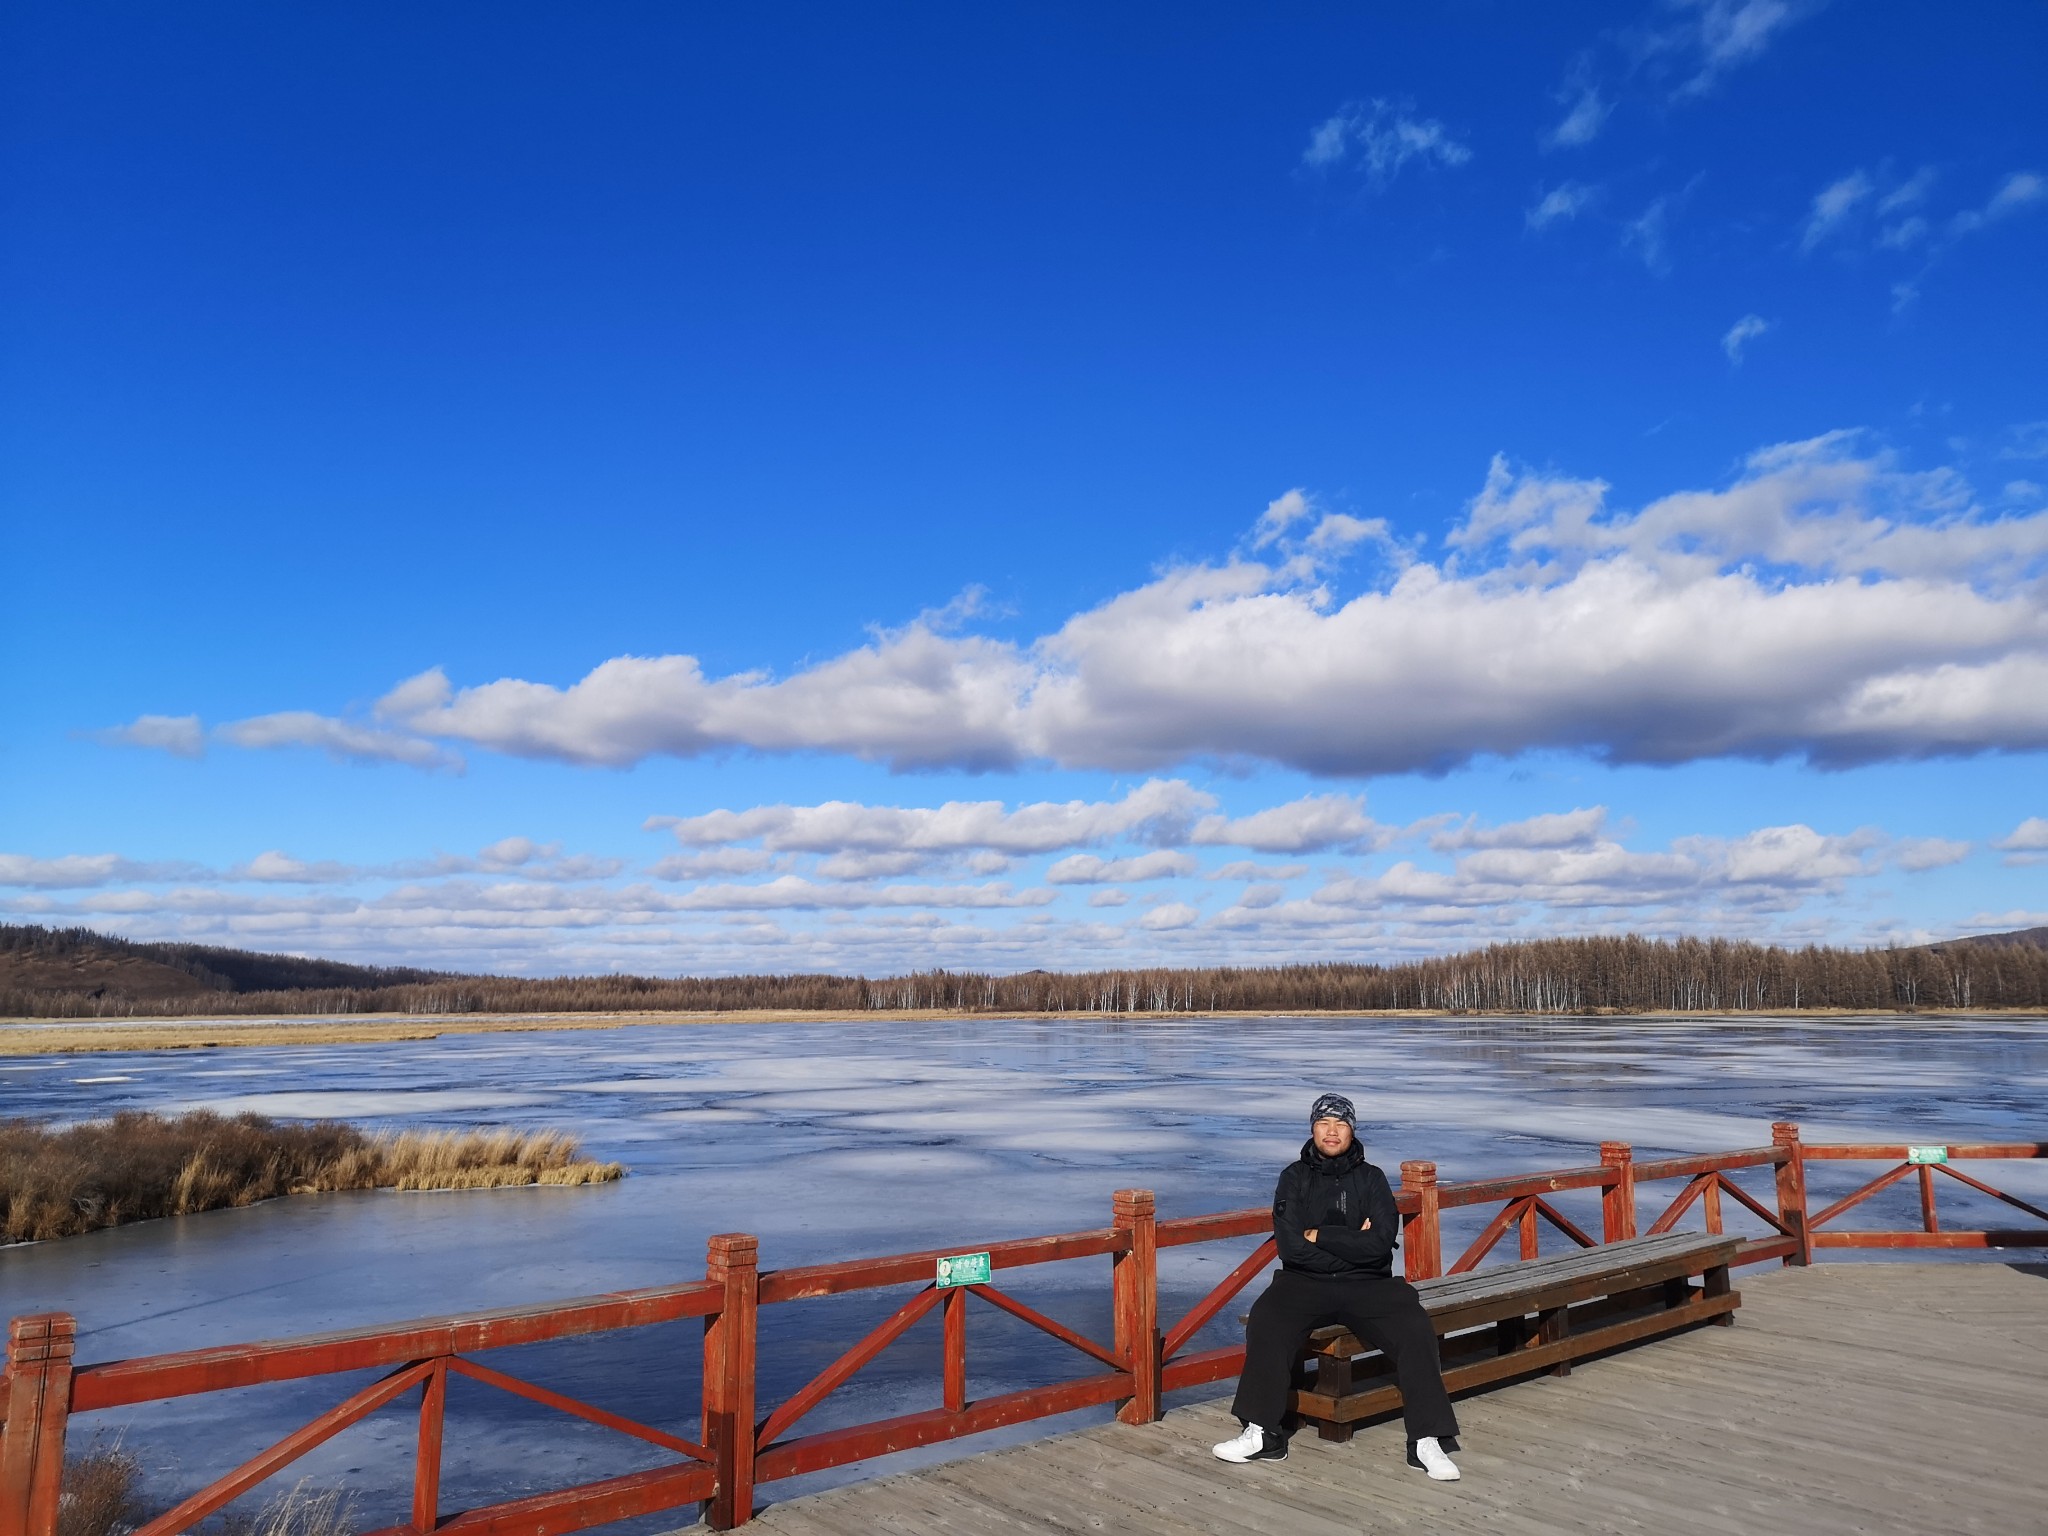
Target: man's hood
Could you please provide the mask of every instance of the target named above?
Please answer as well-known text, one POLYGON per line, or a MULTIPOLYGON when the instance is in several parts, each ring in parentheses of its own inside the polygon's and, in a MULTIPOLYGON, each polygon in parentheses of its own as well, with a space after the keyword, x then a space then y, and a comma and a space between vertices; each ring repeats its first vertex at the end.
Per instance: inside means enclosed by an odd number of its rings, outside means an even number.
POLYGON ((1363 1145, 1355 1137, 1347 1149, 1334 1157, 1327 1156, 1318 1149, 1312 1135, 1304 1143, 1299 1160, 1320 1175, 1334 1177, 1350 1171, 1365 1162, 1363 1145))

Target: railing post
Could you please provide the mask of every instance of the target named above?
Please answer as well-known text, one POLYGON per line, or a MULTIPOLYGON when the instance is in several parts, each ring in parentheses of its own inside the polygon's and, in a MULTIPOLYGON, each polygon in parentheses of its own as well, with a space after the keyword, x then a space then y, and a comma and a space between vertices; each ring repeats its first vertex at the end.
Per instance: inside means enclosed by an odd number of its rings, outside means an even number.
POLYGON ((966 1335, 965 1328, 967 1291, 963 1286, 947 1290, 942 1306, 943 1350, 942 1375, 942 1399, 947 1412, 962 1413, 967 1406, 966 1387, 966 1335))
POLYGON ((1636 1199, 1632 1147, 1628 1142, 1604 1141, 1600 1145, 1600 1162, 1616 1171, 1615 1182, 1604 1187, 1602 1195, 1603 1225, 1603 1243, 1613 1243, 1637 1237, 1636 1199))
POLYGON ((1125 1423, 1150 1423, 1161 1417, 1161 1372, 1158 1318, 1155 1196, 1151 1190, 1125 1189, 1113 1194, 1113 1225, 1130 1236, 1130 1250, 1113 1258, 1116 1351, 1129 1365, 1133 1395, 1118 1407, 1118 1418, 1125 1423))
POLYGON ((412 1530, 419 1536, 431 1536, 438 1524, 447 1370, 443 1361, 428 1377, 423 1385, 418 1431, 413 1501, 412 1530))
POLYGON ((703 1396, 703 1434, 715 1458, 717 1485, 705 1516, 712 1529, 726 1530, 744 1524, 751 1518, 754 1486, 757 1311, 758 1293, 757 1240, 747 1234, 718 1234, 708 1240, 706 1279, 723 1286, 722 1309, 706 1320, 703 1396))
POLYGON ((1402 1161, 1401 1168, 1402 1192, 1416 1196, 1418 1208, 1414 1216, 1404 1219, 1404 1275, 1410 1282, 1436 1278, 1442 1273, 1439 1196, 1436 1165, 1432 1160, 1402 1161))
POLYGON ((1797 1122, 1774 1122, 1772 1128, 1773 1146, 1787 1154, 1776 1170, 1776 1186, 1780 1220, 1796 1240, 1797 1249, 1783 1259, 1784 1266, 1806 1266, 1811 1264, 1812 1245, 1808 1222, 1807 1199, 1803 1165, 1803 1155, 1797 1122))
POLYGON ((0 1536, 55 1536, 69 1411, 76 1322, 68 1312, 15 1317, 8 1328, 4 1436, 0 1441, 0 1536))

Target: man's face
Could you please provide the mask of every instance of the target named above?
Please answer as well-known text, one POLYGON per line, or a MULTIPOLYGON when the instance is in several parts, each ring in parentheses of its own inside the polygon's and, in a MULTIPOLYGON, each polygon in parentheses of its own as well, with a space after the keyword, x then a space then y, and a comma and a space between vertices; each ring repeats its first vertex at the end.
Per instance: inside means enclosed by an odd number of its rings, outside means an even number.
POLYGON ((1353 1126, 1341 1119, 1332 1117, 1316 1120, 1312 1126, 1312 1136, 1319 1151, 1326 1156, 1339 1156, 1350 1147, 1354 1139, 1353 1126))

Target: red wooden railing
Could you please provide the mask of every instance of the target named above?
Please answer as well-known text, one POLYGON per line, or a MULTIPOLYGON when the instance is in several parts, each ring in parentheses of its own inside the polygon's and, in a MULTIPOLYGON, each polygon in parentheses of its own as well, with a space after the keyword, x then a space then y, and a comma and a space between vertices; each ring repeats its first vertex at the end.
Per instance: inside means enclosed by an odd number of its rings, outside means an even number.
MULTIPOLYGON (((1188 1347, 1274 1259, 1269 1210, 1259 1208, 1158 1222, 1150 1191, 1117 1192, 1110 1227, 990 1245, 991 1272, 1107 1256, 1111 1261, 1113 1340, 1097 1341, 990 1283, 938 1288, 935 1251, 760 1272, 755 1237, 731 1234, 711 1238, 703 1281, 397 1325, 80 1366, 73 1363, 76 1321, 62 1312, 14 1318, 0 1388, 0 1536, 53 1536, 69 1416, 212 1391, 383 1368, 386 1374, 140 1528, 135 1536, 178 1536, 345 1428, 418 1388, 418 1431, 410 1519, 374 1536, 549 1536, 703 1501, 711 1525, 728 1529, 750 1519, 756 1484, 1110 1402, 1127 1423, 1157 1419, 1163 1392, 1226 1380, 1241 1368, 1242 1346, 1188 1347), (455 1513, 441 1510, 442 1430, 450 1374, 503 1390, 655 1446, 676 1458, 652 1469, 455 1513), (484 1366, 470 1356, 493 1349, 695 1318, 704 1319, 701 1441, 689 1440, 484 1366), (762 1416, 757 1405, 759 1308, 914 1284, 919 1289, 811 1381, 762 1416), (798 1435, 791 1432, 832 1393, 935 1310, 943 1332, 938 1408, 798 1435), (976 1399, 968 1394, 967 1316, 970 1296, 1050 1336, 1102 1368, 1080 1377, 976 1399), (1247 1237, 1264 1239, 1184 1315, 1161 1327, 1157 1250, 1247 1237)), ((1910 1146, 1802 1144, 1796 1124, 1775 1124, 1770 1146, 1636 1162, 1628 1144, 1602 1142, 1598 1164, 1504 1178, 1440 1183, 1433 1162, 1403 1162, 1398 1193, 1406 1277, 1418 1281, 1475 1268, 1515 1231, 1520 1258, 1535 1257, 1544 1225, 1584 1248, 1637 1236, 1640 1185, 1685 1181, 1643 1233, 1670 1232, 1698 1206, 1707 1231, 1721 1232, 1728 1199, 1765 1229, 1743 1243, 1736 1262, 1809 1263, 1814 1248, 2048 1247, 2048 1212, 1949 1165, 1956 1160, 2048 1158, 2048 1143, 1910 1146), (1936 1171, 2042 1220, 2041 1229, 1943 1230, 1935 1207, 1936 1171), (1918 1170, 1922 1231, 1816 1230, 1918 1170), (1809 1218, 1805 1174, 1810 1160, 1896 1160, 1898 1165, 1809 1218), (1443 1212, 1499 1206, 1445 1271, 1443 1212), (1598 1190, 1602 1209, 1598 1239, 1552 1202, 1560 1192, 1598 1190), (1736 1172, 1770 1168, 1774 1188, 1761 1195, 1737 1184, 1736 1172)))

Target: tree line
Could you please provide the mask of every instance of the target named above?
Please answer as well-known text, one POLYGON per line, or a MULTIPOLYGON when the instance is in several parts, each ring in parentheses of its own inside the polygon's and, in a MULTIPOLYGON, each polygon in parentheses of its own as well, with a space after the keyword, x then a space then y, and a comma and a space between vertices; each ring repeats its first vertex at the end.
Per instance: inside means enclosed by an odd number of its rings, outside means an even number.
POLYGON ((995 974, 936 970, 886 978, 802 974, 717 977, 571 976, 535 979, 367 968, 195 946, 156 946, 106 939, 89 931, 0 926, 0 1015, 36 1017, 538 1013, 774 1011, 839 1014, 916 1010, 963 1014, 1184 1014, 1277 1011, 1581 1014, 1608 1012, 1751 1013, 1817 1008, 1865 1011, 2048 1007, 2048 948, 2037 942, 1967 941, 1909 948, 1784 947, 1724 939, 1600 937, 1529 940, 1443 957, 1384 965, 1338 963, 995 974), (89 985, 96 945, 141 959, 157 948, 174 950, 183 976, 208 975, 205 992, 158 996, 129 982, 89 985), (31 955, 72 964, 10 971, 5 962, 31 955), (356 972, 346 985, 329 982, 335 970, 356 972), (297 984, 276 985, 279 974, 303 976, 297 984), (53 968, 72 979, 50 985, 53 968))

